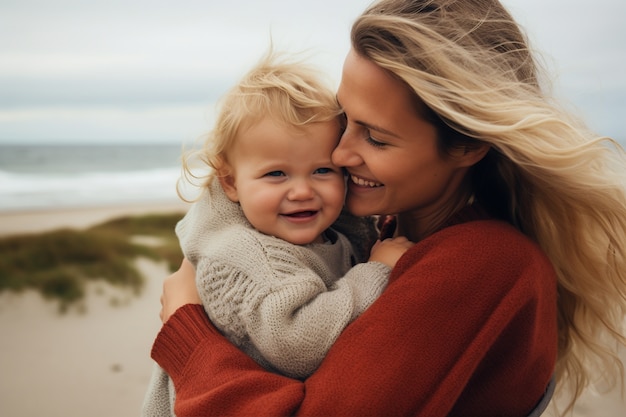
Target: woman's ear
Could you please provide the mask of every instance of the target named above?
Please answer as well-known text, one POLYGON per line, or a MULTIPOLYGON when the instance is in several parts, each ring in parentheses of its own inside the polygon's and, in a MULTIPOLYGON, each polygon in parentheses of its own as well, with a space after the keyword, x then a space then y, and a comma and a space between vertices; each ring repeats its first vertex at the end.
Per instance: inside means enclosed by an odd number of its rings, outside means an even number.
POLYGON ((469 147, 465 147, 456 156, 459 162, 461 167, 470 167, 474 165, 480 161, 487 153, 491 147, 491 145, 487 143, 482 142, 477 145, 469 147))
POLYGON ((234 176, 230 173, 224 173, 218 172, 217 177, 220 184, 228 198, 233 202, 238 203, 239 199, 235 180, 234 176))

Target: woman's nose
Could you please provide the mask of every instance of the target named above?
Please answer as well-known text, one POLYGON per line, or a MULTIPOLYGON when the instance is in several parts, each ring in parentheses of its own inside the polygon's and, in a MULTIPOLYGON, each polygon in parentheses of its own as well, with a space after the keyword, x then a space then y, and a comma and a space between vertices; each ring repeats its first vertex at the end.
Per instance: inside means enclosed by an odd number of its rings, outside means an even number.
POLYGON ((362 161, 359 155, 355 152, 354 147, 354 139, 347 130, 342 136, 339 143, 332 153, 331 157, 333 164, 343 167, 347 167, 360 165, 362 161))

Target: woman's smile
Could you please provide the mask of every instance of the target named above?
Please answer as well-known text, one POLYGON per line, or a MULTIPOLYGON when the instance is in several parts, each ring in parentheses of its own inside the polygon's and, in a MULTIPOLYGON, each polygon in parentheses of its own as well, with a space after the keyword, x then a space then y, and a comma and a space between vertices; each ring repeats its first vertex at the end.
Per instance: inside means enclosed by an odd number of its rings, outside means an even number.
POLYGON ((373 188, 381 187, 385 185, 381 183, 380 183, 350 174, 350 180, 352 183, 362 187, 373 188))

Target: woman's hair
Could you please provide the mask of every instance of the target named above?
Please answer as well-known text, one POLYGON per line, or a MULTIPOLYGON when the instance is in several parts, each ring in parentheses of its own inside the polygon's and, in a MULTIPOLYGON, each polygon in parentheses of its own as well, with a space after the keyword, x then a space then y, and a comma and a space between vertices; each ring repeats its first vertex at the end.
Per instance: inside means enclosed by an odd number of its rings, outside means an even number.
POLYGON ((228 152, 240 135, 245 134, 246 130, 268 116, 276 123, 295 130, 314 123, 338 120, 342 112, 336 99, 334 90, 325 84, 321 75, 317 70, 301 61, 290 60, 270 49, 255 66, 233 87, 220 100, 218 113, 214 127, 205 138, 203 146, 199 149, 183 153, 183 176, 178 184, 178 193, 183 200, 188 201, 181 190, 184 179, 193 184, 200 180, 202 186, 206 186, 216 174, 221 175, 228 160, 228 152), (198 161, 205 170, 203 175, 196 174, 198 161))
POLYGON ((538 68, 525 36, 505 8, 496 0, 381 0, 371 5, 354 23, 351 35, 352 46, 358 54, 372 61, 405 83, 428 108, 426 117, 437 126, 441 155, 486 143, 490 145, 489 153, 469 173, 474 198, 494 216, 509 222, 538 243, 550 258, 558 276, 559 357, 556 371, 558 380, 571 383, 574 401, 592 379, 594 368, 614 378, 617 368, 623 376, 623 368, 607 341, 626 343, 622 331, 626 308, 626 167, 624 152, 612 139, 595 137, 579 120, 557 106, 543 90, 538 68))

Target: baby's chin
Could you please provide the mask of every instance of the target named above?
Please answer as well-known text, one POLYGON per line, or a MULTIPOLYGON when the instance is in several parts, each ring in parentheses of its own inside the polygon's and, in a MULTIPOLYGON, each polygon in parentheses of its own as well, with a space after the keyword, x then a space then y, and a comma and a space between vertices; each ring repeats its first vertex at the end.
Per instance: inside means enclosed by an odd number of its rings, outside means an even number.
POLYGON ((286 241, 292 244, 297 245, 305 245, 317 243, 324 243, 323 235, 322 234, 313 237, 307 236, 290 236, 286 238, 282 237, 281 238, 286 241))

